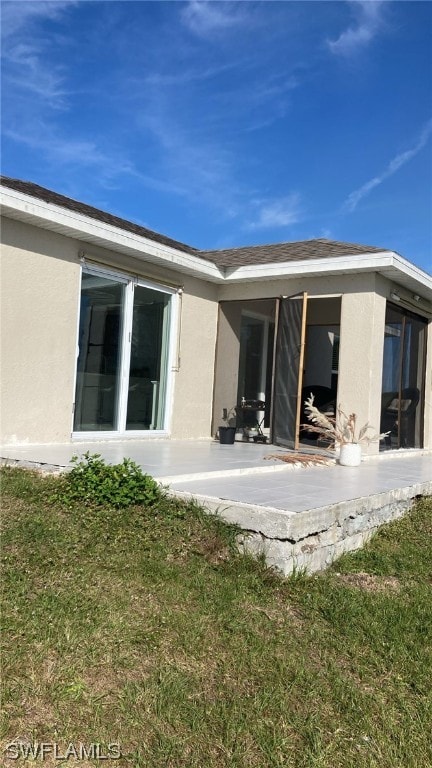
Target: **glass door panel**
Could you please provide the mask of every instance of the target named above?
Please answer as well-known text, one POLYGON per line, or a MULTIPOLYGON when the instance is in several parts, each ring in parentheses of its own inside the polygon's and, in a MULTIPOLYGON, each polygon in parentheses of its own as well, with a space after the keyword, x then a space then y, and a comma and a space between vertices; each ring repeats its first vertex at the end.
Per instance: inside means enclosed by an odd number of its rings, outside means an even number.
POLYGON ((407 313, 405 318, 404 341, 402 364, 402 388, 400 405, 399 438, 402 447, 422 447, 422 433, 423 415, 426 335, 427 324, 423 319, 407 313))
POLYGON ((422 430, 423 417, 426 338, 427 322, 422 318, 404 309, 388 304, 386 311, 384 345, 382 393, 381 432, 389 431, 390 435, 385 440, 385 448, 421 448, 423 439, 422 430))
POLYGON ((112 431, 117 429, 117 417, 119 393, 122 329, 125 283, 94 274, 83 272, 82 279, 79 336, 79 351, 77 371, 74 424, 74 431, 112 431))
POLYGON ((386 312, 384 343, 383 374, 383 393, 387 392, 391 393, 399 390, 402 342, 403 316, 394 308, 388 304, 386 312))
POLYGON ((165 401, 167 374, 170 296, 157 290, 137 285, 134 290, 133 314, 131 340, 131 349, 127 405, 126 430, 159 430, 164 428, 165 401))

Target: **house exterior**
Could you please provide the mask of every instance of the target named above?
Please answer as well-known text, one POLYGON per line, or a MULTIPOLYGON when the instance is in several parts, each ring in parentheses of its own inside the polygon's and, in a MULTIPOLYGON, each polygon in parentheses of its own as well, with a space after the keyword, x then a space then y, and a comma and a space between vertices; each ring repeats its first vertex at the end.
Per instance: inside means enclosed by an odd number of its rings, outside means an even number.
MULTIPOLYGON (((393 251, 324 239, 204 252, 36 185, 2 177, 1 328, 2 397, 1 402, 1 440, 3 444, 62 443, 79 439, 208 439, 216 434, 223 412, 239 404, 242 398, 265 401, 266 409, 260 414, 273 442, 283 445, 299 444, 302 400, 309 390, 324 391, 346 410, 357 412, 359 420, 392 431, 383 448, 432 448, 432 277, 393 251)), ((368 450, 379 451, 378 443, 368 450)))

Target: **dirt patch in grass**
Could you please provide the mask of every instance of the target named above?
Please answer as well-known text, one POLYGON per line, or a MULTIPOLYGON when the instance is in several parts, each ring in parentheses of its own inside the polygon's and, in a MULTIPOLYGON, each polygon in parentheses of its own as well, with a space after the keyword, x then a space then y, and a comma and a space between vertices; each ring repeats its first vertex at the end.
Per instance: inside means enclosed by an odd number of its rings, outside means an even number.
POLYGON ((209 564, 213 565, 217 565, 223 562, 227 562, 230 558, 232 554, 224 539, 216 532, 209 532, 208 536, 202 539, 194 545, 193 551, 198 554, 204 557, 209 564))
POLYGON ((337 574, 337 578, 339 582, 345 585, 363 590, 369 592, 399 591, 401 588, 401 583, 399 579, 393 576, 379 576, 363 572, 357 572, 359 573, 337 574))

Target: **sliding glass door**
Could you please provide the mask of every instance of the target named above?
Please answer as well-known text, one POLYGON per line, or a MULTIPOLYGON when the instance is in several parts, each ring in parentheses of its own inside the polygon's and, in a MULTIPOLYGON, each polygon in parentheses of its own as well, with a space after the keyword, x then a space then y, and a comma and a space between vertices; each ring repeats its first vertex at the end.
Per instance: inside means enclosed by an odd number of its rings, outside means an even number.
POLYGON ((385 443, 386 448, 421 448, 423 444, 422 426, 423 419, 427 321, 413 313, 389 303, 386 310, 383 365, 381 431, 390 431, 385 443))
POLYGON ((74 417, 74 433, 111 433, 118 434, 135 431, 166 431, 166 411, 172 317, 172 303, 174 291, 96 270, 85 268, 82 277, 75 406, 74 417))

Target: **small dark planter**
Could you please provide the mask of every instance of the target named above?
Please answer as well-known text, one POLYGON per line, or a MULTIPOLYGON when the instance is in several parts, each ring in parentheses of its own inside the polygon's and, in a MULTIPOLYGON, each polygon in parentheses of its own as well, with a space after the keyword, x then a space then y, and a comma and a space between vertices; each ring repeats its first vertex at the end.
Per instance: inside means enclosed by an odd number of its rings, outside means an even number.
POLYGON ((230 427, 220 426, 219 429, 219 440, 220 444, 234 444, 235 441, 236 427, 230 427))

